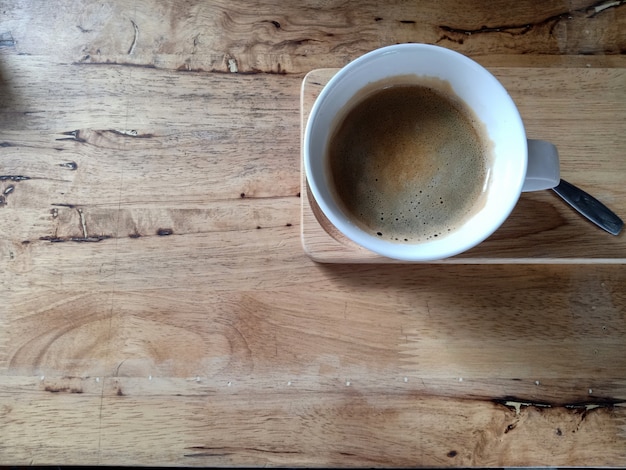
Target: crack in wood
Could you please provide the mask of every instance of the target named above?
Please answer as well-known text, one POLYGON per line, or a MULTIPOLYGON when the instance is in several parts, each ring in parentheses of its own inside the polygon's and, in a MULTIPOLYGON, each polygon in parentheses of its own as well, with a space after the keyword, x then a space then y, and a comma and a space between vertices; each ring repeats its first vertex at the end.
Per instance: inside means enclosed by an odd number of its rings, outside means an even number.
POLYGON ((504 433, 506 434, 511 431, 514 430, 518 423, 516 422, 509 424, 505 429, 504 433))
POLYGON ((51 211, 52 218, 58 218, 58 210, 56 207, 65 207, 71 209, 76 209, 79 216, 79 226, 83 236, 81 237, 72 236, 64 237, 58 237, 55 232, 55 236, 47 236, 39 237, 39 240, 44 241, 48 241, 52 243, 62 243, 68 241, 82 243, 96 243, 104 240, 113 238, 113 235, 89 235, 88 232, 86 221, 83 209, 74 204, 64 203, 53 203, 52 206, 55 206, 51 211))
POLYGON ((79 216, 83 233, 85 239, 89 238, 88 236, 85 218, 84 215, 83 210, 79 208, 77 208, 77 209, 79 216))
POLYGON ((67 168, 73 171, 77 169, 78 167, 77 163, 73 161, 69 161, 71 162, 67 162, 58 164, 58 166, 65 168, 67 168))
POLYGON ((495 403, 516 411, 516 415, 520 414, 522 408, 531 407, 542 409, 543 408, 560 408, 573 411, 587 413, 592 410, 604 408, 610 409, 616 406, 626 404, 626 400, 622 399, 608 398, 602 397, 583 402, 563 403, 540 402, 514 397, 505 397, 491 400, 495 403))
POLYGON ((46 385, 48 386, 45 386, 44 391, 54 393, 67 392, 72 393, 81 394, 84 392, 81 388, 65 386, 58 387, 50 385, 46 385))
POLYGON ((31 177, 20 175, 0 175, 0 181, 7 181, 7 180, 16 182, 18 181, 22 181, 29 180, 32 178, 31 177))
POLYGON ((594 18, 605 11, 610 9, 614 9, 626 4, 626 0, 601 0, 586 8, 585 12, 588 13, 592 11, 594 12, 587 16, 587 18, 594 18))
POLYGON ((143 64, 139 63, 123 62, 111 61, 107 59, 106 61, 91 61, 87 62, 85 61, 73 62, 72 65, 81 66, 91 65, 94 66, 119 66, 132 67, 153 69, 157 69, 156 65, 152 64, 143 64))
MULTIPOLYGON (((500 33, 507 33, 511 35, 521 35, 525 34, 534 28, 534 27, 539 25, 539 23, 535 23, 531 24, 520 24, 510 25, 488 26, 484 26, 474 29, 469 29, 457 28, 445 25, 439 25, 440 29, 449 33, 462 34, 467 36, 485 33, 491 33, 495 32, 500 33)), ((449 36, 445 35, 445 38, 452 40, 449 36)), ((555 18, 551 18, 545 21, 551 21, 555 18)))
MULTIPOLYGON (((146 139, 154 137, 154 134, 150 133, 139 133, 133 129, 129 130, 107 129, 102 130, 84 129, 78 129, 61 133, 69 137, 56 138, 57 141, 74 141, 79 143, 92 144, 94 143, 93 136, 103 136, 106 134, 111 134, 115 136, 142 139, 146 139)), ((71 170, 75 170, 78 168, 78 164, 73 161, 61 163, 58 165, 71 170)))
MULTIPOLYGON (((94 243, 110 239, 117 239, 124 238, 137 239, 152 236, 148 234, 142 234, 136 230, 130 233, 126 236, 115 237, 112 235, 100 235, 96 236, 90 235, 81 237, 71 236, 60 237, 56 235, 39 237, 38 240, 53 243, 73 242, 84 243, 94 243)), ((267 226, 256 226, 255 229, 282 229, 294 227, 292 223, 267 226)), ((241 232, 242 229, 236 228, 230 229, 194 232, 195 234, 212 233, 220 233, 241 232)), ((172 235, 176 232, 170 228, 162 228, 157 230, 154 236, 158 236, 163 237, 172 235)), ((51 205, 74 209, 76 206, 69 204, 53 204, 51 205)), ((51 211, 52 218, 58 218, 58 210, 54 207, 51 211)), ((26 244, 31 243, 31 240, 25 240, 21 243, 26 244)), ((180 233, 177 235, 185 235, 185 233, 180 233)), ((253 230, 251 227, 245 230, 253 230)))
MULTIPOLYGON (((588 6, 559 13, 535 22, 512 24, 506 24, 491 26, 484 25, 479 28, 467 28, 455 27, 447 25, 440 25, 439 29, 448 33, 469 36, 478 34, 495 33, 502 33, 514 36, 524 35, 538 27, 550 25, 549 31, 549 35, 552 36, 555 29, 559 22, 564 19, 572 19, 573 15, 578 14, 584 14, 588 18, 594 18, 598 15, 610 9, 614 9, 626 4, 626 0, 600 0, 588 6)), ((459 38, 453 38, 447 35, 443 35, 438 42, 445 39, 462 44, 463 40, 459 38)))
POLYGON ((119 373, 120 369, 124 363, 125 363, 127 359, 123 359, 117 366, 115 370, 114 377, 119 377, 119 373))
MULTIPOLYGON (((73 62, 72 65, 79 66, 109 66, 132 67, 172 71, 191 73, 216 74, 234 74, 228 69, 223 69, 213 68, 207 69, 199 68, 190 68, 186 63, 175 68, 162 67, 158 67, 154 64, 146 64, 123 62, 115 62, 107 60, 102 62, 92 61, 83 61, 73 62)), ((255 67, 251 67, 247 70, 243 70, 237 69, 237 75, 289 75, 287 74, 301 75, 301 72, 289 72, 281 68, 280 70, 262 70, 255 67)), ((56 139, 59 140, 73 140, 68 138, 56 139)))
POLYGON ((137 24, 132 20, 130 20, 134 29, 134 34, 132 42, 128 50, 127 54, 130 55, 134 52, 137 43, 139 32, 139 30, 137 24))
POLYGON ((203 452, 201 452, 190 454, 184 454, 185 457, 203 457, 212 456, 210 457, 232 455, 233 453, 248 452, 271 454, 281 454, 288 455, 301 454, 301 451, 268 449, 253 447, 220 447, 198 446, 185 447, 186 450, 198 450, 203 452))
POLYGON ((64 132, 61 134, 69 137, 57 138, 56 141, 68 141, 66 140, 75 141, 81 143, 85 143, 87 142, 84 138, 80 137, 80 131, 79 129, 71 131, 64 132))
POLYGON ((140 139, 150 138, 154 137, 154 134, 148 133, 140 134, 135 130, 121 130, 109 129, 102 132, 106 132, 125 137, 139 138, 140 139))
POLYGON ((67 237, 47 236, 39 237, 39 240, 44 241, 48 241, 52 243, 74 242, 81 243, 96 243, 105 240, 113 238, 111 235, 98 235, 100 236, 76 237, 67 237))

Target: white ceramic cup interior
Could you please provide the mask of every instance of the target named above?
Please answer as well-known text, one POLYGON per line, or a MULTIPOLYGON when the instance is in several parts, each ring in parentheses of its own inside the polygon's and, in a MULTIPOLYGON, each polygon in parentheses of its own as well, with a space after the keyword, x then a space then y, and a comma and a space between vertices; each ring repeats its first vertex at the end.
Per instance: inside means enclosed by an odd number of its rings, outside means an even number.
POLYGON ((305 172, 313 198, 329 221, 343 234, 361 246, 386 257, 409 261, 429 261, 450 257, 472 248, 491 235, 508 217, 518 200, 524 184, 528 162, 526 134, 520 114, 508 93, 495 77, 478 63, 459 53, 437 46, 422 44, 402 44, 382 48, 365 54, 347 65, 331 78, 313 105, 305 131, 303 146, 305 172), (413 75, 438 78, 447 81, 458 96, 469 106, 484 125, 493 146, 493 160, 485 204, 478 212, 458 228, 442 237, 415 243, 396 243, 382 239, 361 229, 341 208, 331 190, 326 161, 328 143, 339 116, 355 94, 369 84, 400 75, 413 75))

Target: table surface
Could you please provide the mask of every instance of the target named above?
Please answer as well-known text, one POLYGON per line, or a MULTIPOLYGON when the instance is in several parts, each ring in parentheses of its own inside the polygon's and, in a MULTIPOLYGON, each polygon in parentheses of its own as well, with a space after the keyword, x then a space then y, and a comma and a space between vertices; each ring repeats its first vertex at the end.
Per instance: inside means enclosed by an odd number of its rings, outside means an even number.
MULTIPOLYGON (((626 454, 626 268, 620 264, 432 265, 317 264, 304 253, 300 237, 300 86, 307 71, 338 67, 376 47, 405 42, 435 43, 463 52, 488 67, 607 70, 622 88, 626 79, 626 1, 372 2, 186 1, 35 2, 3 0, 0 7, 0 461, 4 464, 64 464, 212 466, 430 466, 625 466, 626 454)), ((624 151, 626 116, 598 106, 598 117, 614 116, 622 131, 606 130, 607 148, 624 151)), ((546 98, 546 130, 562 116, 551 116, 546 98)), ((584 80, 576 92, 585 93, 594 83, 584 80)), ((565 141, 586 142, 574 132, 565 141)))

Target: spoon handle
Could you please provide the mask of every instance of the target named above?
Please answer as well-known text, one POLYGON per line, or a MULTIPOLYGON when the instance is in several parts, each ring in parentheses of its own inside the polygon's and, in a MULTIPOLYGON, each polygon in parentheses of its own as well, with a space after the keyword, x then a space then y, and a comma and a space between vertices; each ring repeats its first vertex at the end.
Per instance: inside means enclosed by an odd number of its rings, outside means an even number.
POLYGON ((623 222, 618 216, 602 203, 581 189, 561 179, 559 185, 551 189, 582 215, 595 224, 613 235, 618 235, 623 227, 623 222))

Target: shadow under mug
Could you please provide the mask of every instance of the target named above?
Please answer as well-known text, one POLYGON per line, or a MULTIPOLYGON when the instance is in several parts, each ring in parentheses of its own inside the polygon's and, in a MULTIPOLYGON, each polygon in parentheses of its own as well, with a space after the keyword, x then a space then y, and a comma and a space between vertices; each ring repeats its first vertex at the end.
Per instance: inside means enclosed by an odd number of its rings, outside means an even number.
POLYGON ((523 191, 546 190, 559 184, 559 162, 557 148, 549 142, 527 139, 523 123, 517 107, 505 89, 491 73, 470 58, 449 49, 427 44, 401 44, 381 48, 370 52, 349 63, 330 79, 314 103, 305 130, 303 150, 306 178, 315 201, 328 219, 343 235, 365 248, 382 256, 405 261, 431 261, 450 257, 474 247, 495 232, 509 216, 523 191), (454 92, 475 114, 484 126, 493 146, 493 161, 490 167, 490 180, 484 206, 458 227, 443 237, 411 243, 397 243, 383 239, 362 229, 342 207, 332 189, 327 163, 329 142, 337 122, 337 118, 358 93, 370 84, 405 75, 440 79, 449 84, 454 92))

